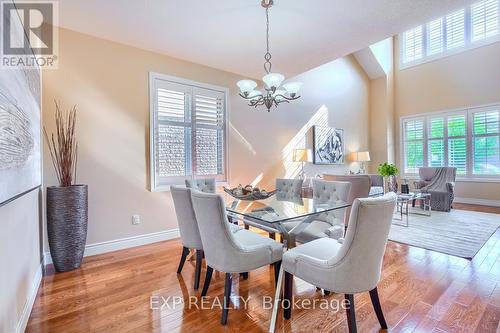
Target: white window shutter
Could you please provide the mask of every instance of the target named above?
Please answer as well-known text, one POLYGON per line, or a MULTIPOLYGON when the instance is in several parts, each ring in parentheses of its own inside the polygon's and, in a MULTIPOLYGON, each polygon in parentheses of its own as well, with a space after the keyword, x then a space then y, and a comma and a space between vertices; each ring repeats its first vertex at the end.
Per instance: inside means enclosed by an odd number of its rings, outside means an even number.
POLYGON ((423 58, 423 38, 422 25, 415 28, 407 31, 403 33, 403 63, 408 63, 423 58))
POLYGON ((441 53, 443 50, 444 43, 443 18, 439 18, 427 24, 427 54, 428 56, 441 53))
POLYGON ((494 108, 486 108, 487 110, 474 112, 473 117, 473 173, 480 175, 500 175, 500 110, 499 106, 494 108))
POLYGON ((498 34, 499 30, 499 7, 498 0, 484 0, 471 5, 471 17, 472 41, 476 41, 484 39, 498 34))
POLYGON ((451 14, 446 16, 446 29, 447 45, 447 49, 452 49, 466 45, 465 44, 465 8, 455 12, 451 14))
POLYGON ((225 159, 224 152, 226 138, 224 137, 225 131, 225 94, 221 92, 208 89, 193 88, 193 103, 195 130, 195 135, 194 140, 195 144, 194 155, 195 174, 198 176, 210 176, 219 179, 224 179, 225 170, 225 159))
POLYGON ((189 89, 184 85, 166 81, 157 80, 155 83, 155 135, 154 139, 155 145, 154 149, 156 178, 159 183, 182 183, 183 179, 191 174, 190 153, 191 127, 189 107, 189 89))

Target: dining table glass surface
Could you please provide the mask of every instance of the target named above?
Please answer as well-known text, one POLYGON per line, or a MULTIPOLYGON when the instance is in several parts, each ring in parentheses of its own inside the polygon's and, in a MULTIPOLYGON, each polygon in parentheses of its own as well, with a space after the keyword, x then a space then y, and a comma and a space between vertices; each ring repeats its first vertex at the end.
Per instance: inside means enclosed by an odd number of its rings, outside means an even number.
POLYGON ((278 193, 266 199, 254 200, 256 201, 237 199, 226 193, 223 194, 226 204, 226 209, 230 215, 234 215, 262 221, 270 224, 283 222, 307 217, 317 215, 321 213, 346 208, 351 206, 344 201, 328 202, 323 202, 317 199, 307 197, 286 195, 278 193))

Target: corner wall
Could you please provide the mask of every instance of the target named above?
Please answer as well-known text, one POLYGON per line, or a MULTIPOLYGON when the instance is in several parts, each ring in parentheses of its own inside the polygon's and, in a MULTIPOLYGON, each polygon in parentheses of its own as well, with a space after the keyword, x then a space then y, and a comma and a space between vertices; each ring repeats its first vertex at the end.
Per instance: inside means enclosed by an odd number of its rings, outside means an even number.
POLYGON ((0 266, 2 270, 0 277, 0 332, 24 332, 24 327, 28 320, 33 302, 42 276, 39 226, 40 216, 39 203, 41 196, 40 190, 35 190, 5 205, 0 208, 0 220, 2 227, 0 234, 0 266))

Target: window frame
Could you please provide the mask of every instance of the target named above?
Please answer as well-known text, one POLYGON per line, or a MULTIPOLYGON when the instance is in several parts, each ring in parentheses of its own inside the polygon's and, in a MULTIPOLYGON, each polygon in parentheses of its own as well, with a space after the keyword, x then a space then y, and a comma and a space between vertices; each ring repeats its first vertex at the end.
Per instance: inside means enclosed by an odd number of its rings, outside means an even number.
POLYGON ((464 8, 458 9, 441 17, 443 26, 443 50, 442 52, 429 55, 427 50, 428 46, 428 24, 438 19, 438 17, 430 21, 414 27, 398 34, 398 40, 399 70, 402 70, 416 66, 450 56, 461 53, 465 51, 481 47, 500 41, 500 0, 498 12, 499 30, 497 34, 474 41, 472 38, 472 17, 471 19, 472 6, 481 1, 477 1, 464 8), (465 37, 464 45, 450 49, 448 49, 447 42, 447 24, 446 17, 453 14, 463 9, 464 9, 464 39, 465 37), (419 27, 422 27, 422 57, 416 60, 410 61, 405 63, 405 45, 404 34, 408 31, 419 27))
POLYGON ((500 182, 500 175, 488 174, 474 174, 473 170, 474 164, 474 152, 473 141, 474 137, 473 124, 473 117, 475 113, 482 112, 486 112, 489 110, 500 110, 500 102, 494 103, 455 109, 404 116, 400 116, 400 127, 399 131, 400 143, 400 153, 401 177, 413 179, 418 177, 418 173, 406 173, 406 157, 405 122, 415 120, 423 120, 424 132, 424 154, 423 159, 425 168, 429 166, 428 160, 429 156, 428 147, 430 141, 428 132, 430 119, 439 117, 443 117, 445 126, 444 133, 444 156, 445 166, 447 166, 449 157, 448 144, 448 117, 450 116, 465 115, 466 129, 466 174, 457 174, 457 181, 475 181, 480 182, 484 181, 495 182, 500 182))
MULTIPOLYGON (((230 120, 229 115, 230 106, 229 101, 229 90, 228 88, 196 81, 174 76, 164 74, 156 72, 149 72, 149 122, 149 143, 150 147, 149 152, 150 192, 170 191, 170 186, 181 183, 173 179, 174 178, 182 179, 182 185, 185 179, 189 179, 204 178, 196 175, 192 172, 191 176, 184 176, 174 177, 166 184, 157 184, 156 165, 156 152, 157 148, 155 144, 155 139, 157 124, 156 82, 158 80, 191 87, 192 89, 201 88, 216 91, 224 94, 224 106, 223 117, 224 121, 223 134, 223 152, 224 174, 223 179, 217 179, 217 185, 227 185, 230 178, 229 157, 229 124, 230 120)), ((196 124, 195 119, 192 115, 194 111, 192 106, 190 111, 191 119, 190 125, 191 129, 191 139, 195 134, 196 124)), ((194 158, 195 154, 193 152, 196 148, 191 144, 191 152, 192 164, 194 164, 194 158)), ((192 95, 190 95, 191 106, 194 99, 192 95)))

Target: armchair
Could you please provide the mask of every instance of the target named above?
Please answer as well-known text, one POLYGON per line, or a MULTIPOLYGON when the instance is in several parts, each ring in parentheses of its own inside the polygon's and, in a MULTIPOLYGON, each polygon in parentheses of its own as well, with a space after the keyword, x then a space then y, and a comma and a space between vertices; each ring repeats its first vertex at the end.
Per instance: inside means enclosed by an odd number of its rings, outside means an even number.
POLYGON ((419 169, 419 180, 414 182, 414 188, 419 191, 431 194, 431 206, 433 210, 450 212, 454 198, 454 191, 456 175, 456 167, 423 167, 419 169))

